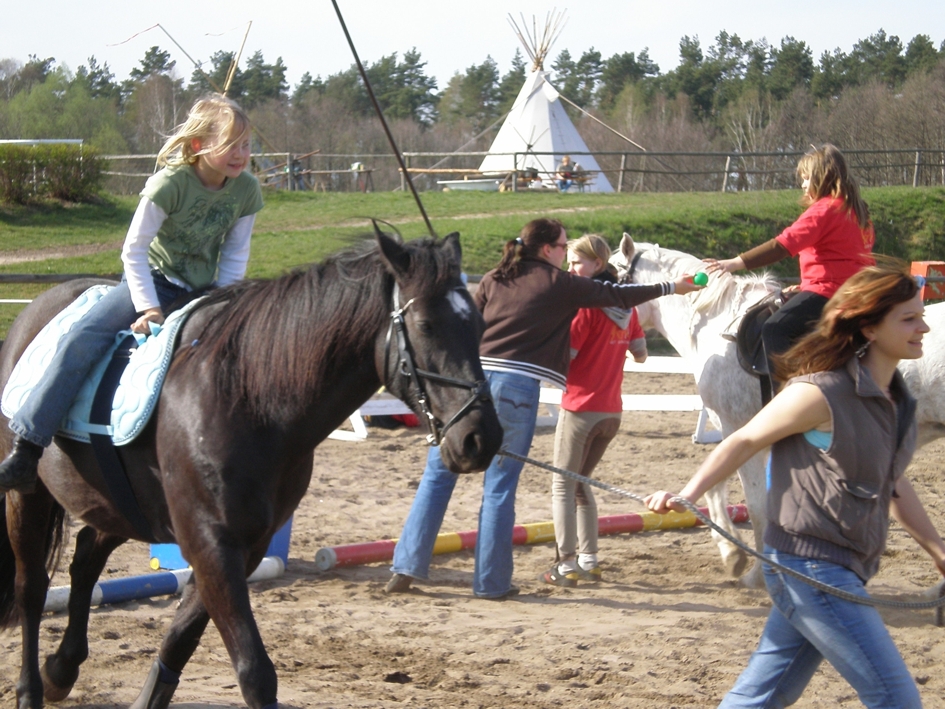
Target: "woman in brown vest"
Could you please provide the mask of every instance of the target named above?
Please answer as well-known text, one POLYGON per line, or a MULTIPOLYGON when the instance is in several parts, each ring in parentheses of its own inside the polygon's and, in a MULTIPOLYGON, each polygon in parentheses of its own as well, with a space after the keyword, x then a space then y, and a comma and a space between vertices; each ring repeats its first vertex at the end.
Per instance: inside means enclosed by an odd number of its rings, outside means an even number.
MULTIPOLYGON (((940 572, 945 576, 945 546, 904 473, 916 445, 915 403, 896 367, 900 360, 922 357, 922 338, 927 331, 919 283, 901 265, 871 266, 852 276, 828 302, 816 328, 775 362, 787 386, 745 426, 721 442, 678 495, 694 503, 710 487, 732 475, 749 457, 771 445, 768 481, 768 526, 765 532, 766 555, 774 561, 831 586, 868 598, 864 584, 876 573, 886 540, 889 513, 928 552, 940 572)), ((918 689, 875 608, 827 594, 767 564, 764 568, 766 585, 774 603, 758 647, 721 707, 768 707, 793 705, 825 658, 851 685, 867 707, 921 708, 918 689)), ((647 497, 647 507, 656 512, 685 509, 672 493, 661 491, 647 497)))

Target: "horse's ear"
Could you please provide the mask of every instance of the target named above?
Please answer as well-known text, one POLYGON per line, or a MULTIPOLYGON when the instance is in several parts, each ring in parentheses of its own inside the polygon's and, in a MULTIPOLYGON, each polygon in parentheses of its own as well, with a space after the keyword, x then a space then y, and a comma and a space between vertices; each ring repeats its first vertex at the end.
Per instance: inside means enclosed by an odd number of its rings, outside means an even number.
POLYGON ((394 274, 403 276, 408 272, 410 264, 410 254, 404 247, 395 240, 381 232, 375 222, 375 237, 379 247, 382 259, 394 274))
POLYGON ((620 250, 629 264, 632 260, 635 249, 635 245, 631 236, 626 232, 624 232, 620 244, 620 250))
POLYGON ((459 267, 462 263, 462 252, 459 237, 460 237, 459 232, 452 232, 443 237, 442 247, 459 267))

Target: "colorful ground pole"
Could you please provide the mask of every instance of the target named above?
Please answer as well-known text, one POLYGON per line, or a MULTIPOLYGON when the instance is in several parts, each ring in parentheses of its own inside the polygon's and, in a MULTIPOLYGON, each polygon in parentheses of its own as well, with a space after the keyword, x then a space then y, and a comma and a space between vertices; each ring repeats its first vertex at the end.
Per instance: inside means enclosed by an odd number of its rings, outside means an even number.
MULTIPOLYGON (((641 514, 631 514, 599 517, 599 535, 604 536, 625 533, 692 527, 702 525, 701 521, 691 512, 682 513, 672 512, 664 515, 649 512, 641 514)), ((392 559, 396 539, 320 548, 315 555, 315 567, 322 572, 337 567, 388 561, 392 559)), ((553 522, 543 522, 515 525, 513 533, 513 544, 520 545, 555 541, 553 522)), ((460 551, 474 548, 478 532, 472 531, 439 534, 433 551, 434 555, 460 551)), ((728 517, 735 523, 748 522, 747 508, 743 505, 727 506, 728 517)), ((707 508, 700 508, 703 514, 708 514, 707 508)))

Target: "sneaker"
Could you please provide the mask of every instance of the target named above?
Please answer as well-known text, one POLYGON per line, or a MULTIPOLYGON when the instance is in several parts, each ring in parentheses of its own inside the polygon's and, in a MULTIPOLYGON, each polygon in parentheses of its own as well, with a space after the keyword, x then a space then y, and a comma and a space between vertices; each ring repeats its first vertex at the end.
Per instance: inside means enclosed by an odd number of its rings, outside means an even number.
POLYGON ((404 593, 408 591, 413 580, 413 577, 405 574, 395 573, 388 582, 385 587, 385 592, 389 594, 396 593, 404 593))
POLYGON ((597 565, 589 569, 585 569, 579 565, 576 572, 578 577, 581 581, 589 583, 599 583, 602 579, 602 569, 597 565))
POLYGON ((34 490, 37 479, 37 472, 38 462, 44 451, 43 447, 32 443, 25 439, 18 436, 14 439, 12 451, 0 465, 0 494, 13 490, 28 492, 34 490))
POLYGON ((558 564, 555 564, 547 571, 540 575, 539 579, 545 583, 563 587, 576 587, 578 584, 578 572, 574 571, 562 572, 558 564))

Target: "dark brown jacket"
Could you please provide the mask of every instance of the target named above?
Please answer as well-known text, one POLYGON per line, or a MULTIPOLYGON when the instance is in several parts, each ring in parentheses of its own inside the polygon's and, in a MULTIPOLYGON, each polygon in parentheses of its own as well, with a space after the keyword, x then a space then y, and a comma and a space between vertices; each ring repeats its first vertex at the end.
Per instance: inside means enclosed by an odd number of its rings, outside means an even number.
POLYGON ((486 328, 479 348, 485 370, 518 371, 537 379, 543 379, 564 388, 570 360, 570 323, 580 308, 615 306, 628 309, 648 300, 673 292, 671 283, 617 285, 571 274, 542 260, 527 258, 520 261, 518 274, 513 279, 497 280, 493 270, 484 275, 475 293, 475 302, 484 317, 486 328))

